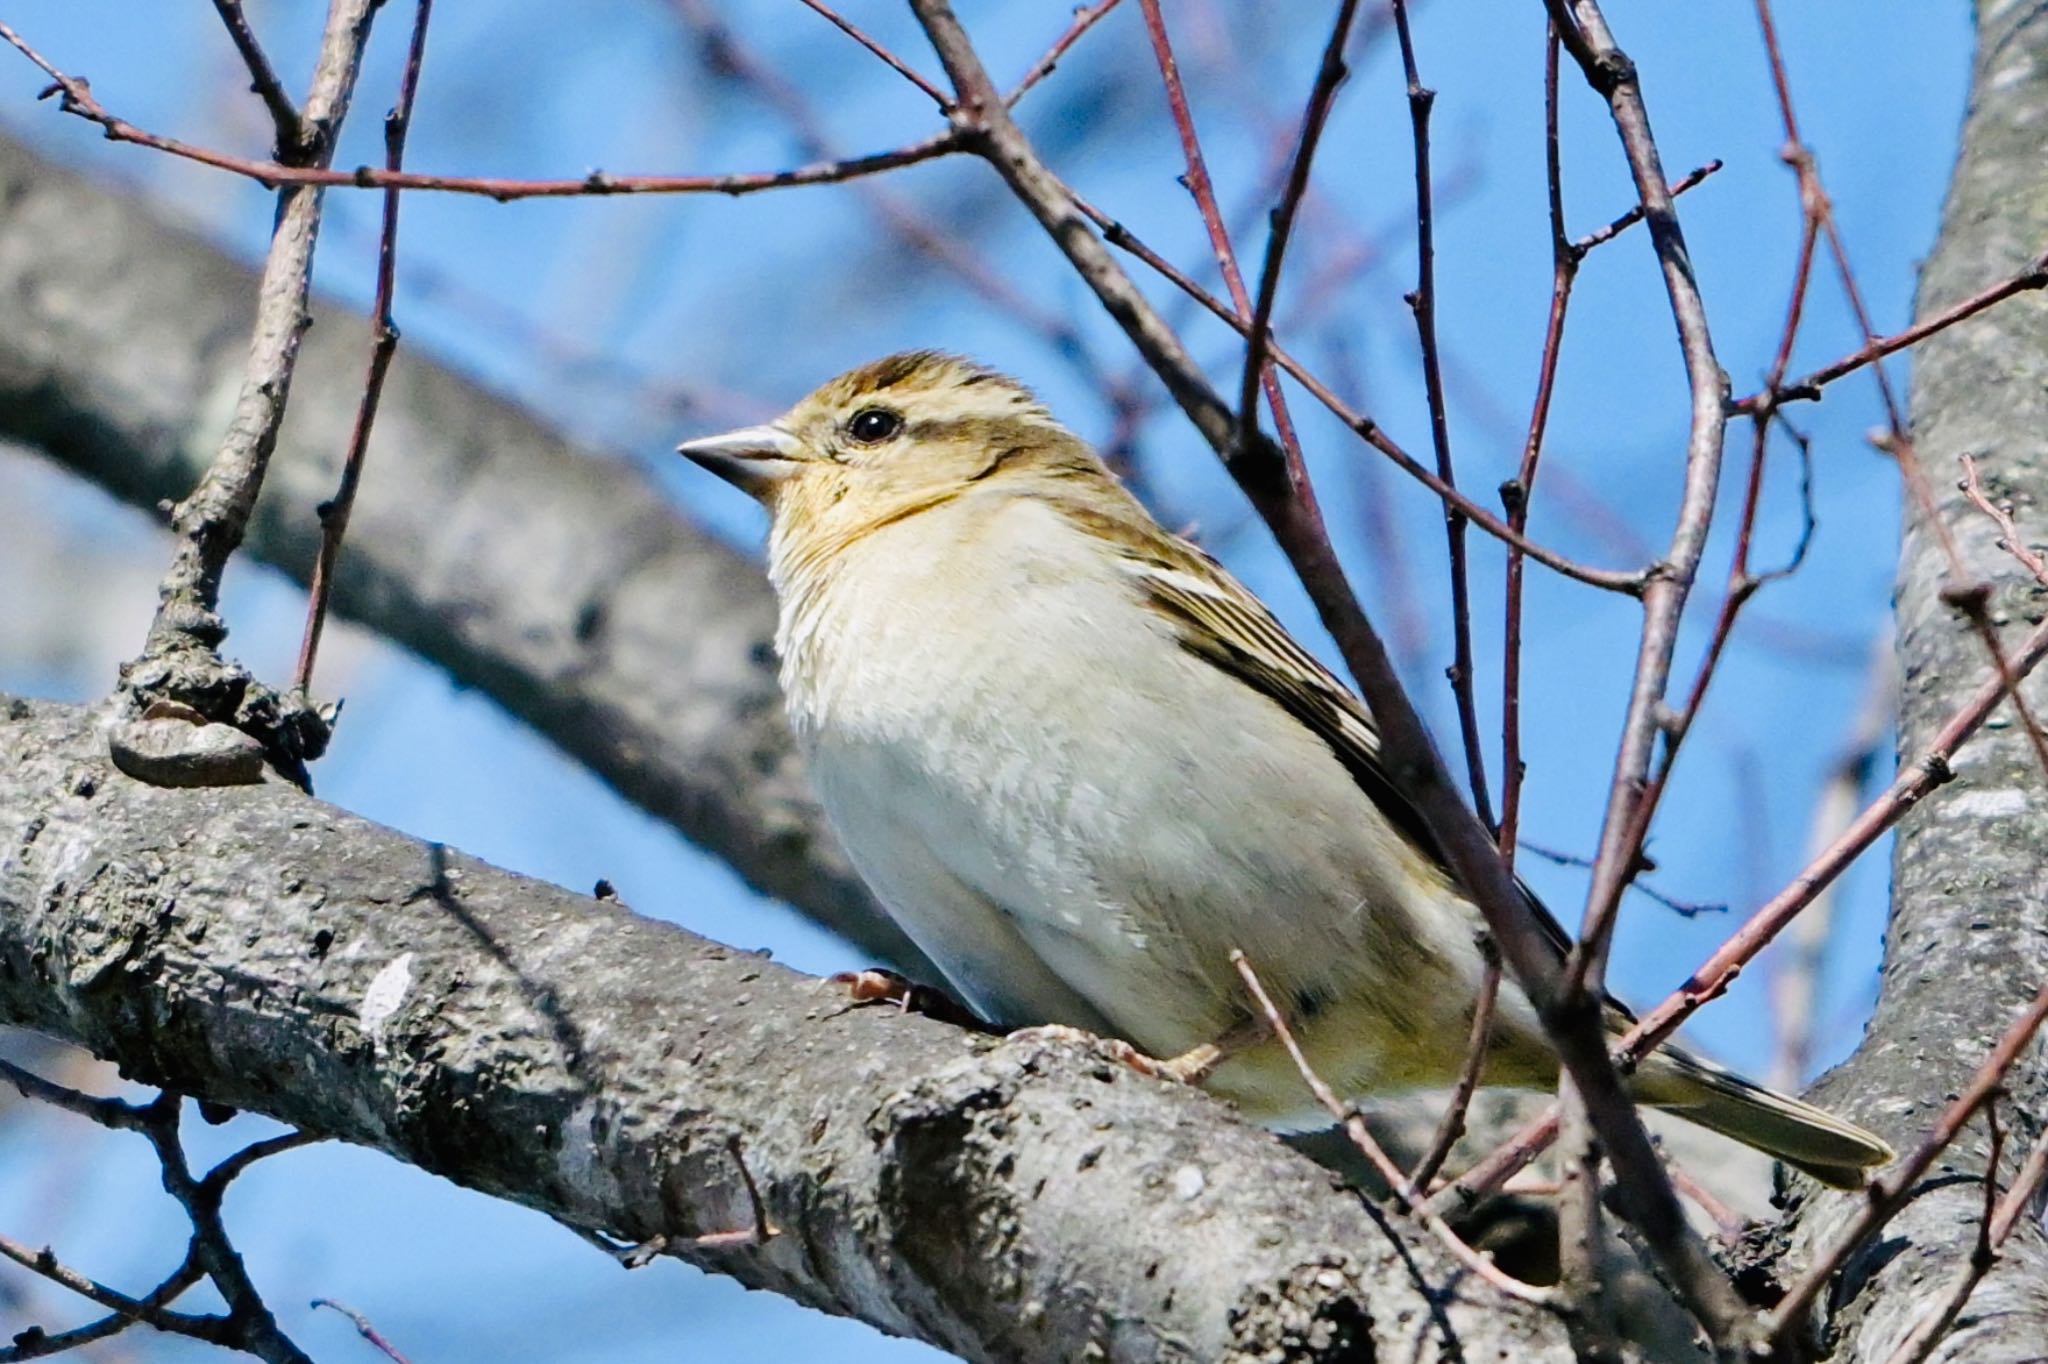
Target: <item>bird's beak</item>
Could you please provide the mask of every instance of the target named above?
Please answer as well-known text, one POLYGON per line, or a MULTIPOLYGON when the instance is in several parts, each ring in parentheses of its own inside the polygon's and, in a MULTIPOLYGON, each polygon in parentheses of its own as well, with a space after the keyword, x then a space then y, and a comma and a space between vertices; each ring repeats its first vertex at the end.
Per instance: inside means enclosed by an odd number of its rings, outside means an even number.
POLYGON ((684 442, 676 451, 757 499, 766 499, 777 484, 795 474, 804 459, 801 443, 783 428, 771 424, 738 429, 731 432, 684 442))

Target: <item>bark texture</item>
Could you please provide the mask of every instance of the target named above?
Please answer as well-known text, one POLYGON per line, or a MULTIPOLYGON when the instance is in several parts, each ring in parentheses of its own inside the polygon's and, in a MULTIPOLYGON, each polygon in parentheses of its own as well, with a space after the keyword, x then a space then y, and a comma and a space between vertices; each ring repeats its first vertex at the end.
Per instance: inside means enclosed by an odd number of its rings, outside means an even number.
MULTIPOLYGON (((691 526, 637 469, 564 439, 518 406, 404 348, 392 365, 374 438, 379 476, 364 481, 336 578, 335 607, 490 695, 632 800, 727 862, 762 892, 787 901, 884 960, 916 970, 924 960, 875 906, 826 830, 792 753, 772 664, 773 600, 757 564, 691 526)), ((254 317, 257 274, 124 195, 95 186, 0 137, 0 429, 0 435, 31 445, 125 500, 149 508, 185 497, 200 479, 232 411, 254 317)), ((361 388, 366 318, 321 304, 303 344, 291 406, 244 549, 303 583, 318 551, 317 505, 332 494, 361 388)))
POLYGON ((369 824, 276 783, 180 792, 132 781, 107 763, 101 715, 80 708, 0 699, 0 1020, 43 1030, 117 1061, 129 1075, 379 1149, 468 1185, 631 1240, 751 1227, 748 1199, 727 1144, 735 1138, 781 1232, 754 1249, 680 1251, 707 1268, 980 1360, 1287 1361, 1568 1358, 1560 1324, 1464 1281, 1436 1245, 1384 1220, 1320 1169, 1195 1091, 1142 1078, 1079 1047, 984 1040, 888 1009, 848 1010, 840 991, 757 958, 369 824))
MULTIPOLYGON (((1894 900, 1879 1004, 1863 1047, 1815 1096, 1905 1147, 1917 1140, 2048 976, 2048 788, 2024 730, 2008 706, 1960 753, 1953 782, 1935 791, 1901 827, 1894 850, 1894 900)), ((1937 517, 1961 552, 1964 580, 1991 585, 1990 616, 2009 641, 2048 612, 2048 595, 1998 543, 1997 527, 1958 490, 1959 456, 1974 456, 1993 501, 2010 503, 2024 537, 2038 550, 2048 534, 2048 303, 2029 292, 1927 341, 1914 356, 1913 439, 1937 517)), ((2041 152, 2048 121, 2048 9, 2027 0, 1982 3, 1971 103, 1937 248, 1923 273, 1917 309, 1927 316, 2023 266, 2048 248, 2048 164, 2041 152)), ((1850 1263, 1826 1312, 1834 1359, 1881 1361, 1945 1295, 1975 1240, 1989 1138, 1980 1121, 1944 1155, 1908 1208, 1850 1263)), ((1940 533, 1909 496, 1895 609, 1903 687, 1899 742, 1901 761, 1911 761, 1967 693, 1993 672, 1982 639, 1941 593, 1955 579, 1940 533)), ((2048 1242, 2036 1210, 2008 1240, 2004 1262, 1981 1285, 1934 1359, 1988 1363, 2040 1359, 2048 1349, 2048 1242)), ((2001 1117, 2010 1136, 2005 1177, 2048 1120, 2048 1068, 2038 1041, 2011 1075, 2001 1117)), ((1841 1230, 1857 1200, 1814 1193, 1789 1223, 1790 1271, 1841 1230)), ((2048 694, 2038 675, 2023 689, 2038 713, 2048 694)))

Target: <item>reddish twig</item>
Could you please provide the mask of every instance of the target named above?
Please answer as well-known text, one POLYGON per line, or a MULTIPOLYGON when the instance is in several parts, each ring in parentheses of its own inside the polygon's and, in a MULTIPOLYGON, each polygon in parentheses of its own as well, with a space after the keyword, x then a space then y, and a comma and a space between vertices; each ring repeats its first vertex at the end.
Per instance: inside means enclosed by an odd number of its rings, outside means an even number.
POLYGON ((1448 1104, 1427 1150, 1407 1176, 1401 1190, 1404 1200, 1413 1201, 1419 1193, 1426 1193, 1465 1129, 1465 1117, 1482 1077, 1490 1044, 1502 969, 1489 941, 1481 939, 1485 965, 1474 1010, 1465 1059, 1448 1104))
MULTIPOLYGON (((1766 411, 1753 417, 1751 455, 1735 533, 1735 545, 1724 592, 1703 657, 1682 705, 1659 716, 1664 741, 1662 756, 1635 797, 1617 844, 1630 863, 1619 879, 1602 890, 1612 898, 1597 907, 1610 921, 1618 909, 1621 894, 1640 868, 1652 823, 1671 782, 1676 761, 1700 712, 1743 609, 1768 580, 1789 575, 1803 561, 1814 525, 1810 499, 1810 475, 1803 481, 1805 529, 1788 566, 1760 575, 1750 568, 1754 534, 1760 511, 1773 413, 1766 411)), ((1788 296, 1787 313, 1769 372, 1771 386, 1781 384, 1803 321, 1820 227, 1811 196, 1803 194, 1802 232, 1788 296)), ((1810 455, 1803 437, 1794 432, 1804 468, 1810 468, 1810 455)))
MULTIPOLYGON (((1762 906, 1702 964, 1684 984, 1647 1013, 1620 1040, 1613 1055, 1616 1064, 1630 1071, 1704 1005, 1723 995, 1744 968, 1790 922, 1929 793, 1952 777, 1951 759, 2007 696, 2008 678, 1995 672, 1951 717, 1916 761, 1905 765, 1891 786, 1864 810, 1781 891, 1762 906)), ((1554 1140, 1557 1112, 1553 1109, 1533 1121, 1437 1198, 1461 1202, 1473 1200, 1524 1166, 1554 1140)), ((2024 680, 2048 653, 2048 623, 2034 629, 2010 660, 2012 681, 2024 680)))
POLYGON ((950 110, 951 102, 942 91, 887 48, 820 0, 800 0, 804 5, 830 22, 933 100, 942 113, 950 110))
MULTIPOLYGON (((393 313, 396 279, 397 246, 401 194, 388 188, 384 196, 373 311, 371 352, 360 399, 344 457, 340 481, 334 497, 319 507, 321 542, 309 583, 309 603, 295 674, 296 690, 308 694, 332 589, 334 569, 352 511, 386 376, 400 337, 393 313)), ((420 77, 432 0, 418 1, 398 97, 383 123, 387 170, 400 171, 420 77)))
POLYGON ((149 148, 249 178, 271 189, 300 186, 445 192, 478 195, 504 202, 532 198, 646 194, 722 194, 734 196, 805 185, 835 184, 966 151, 957 133, 949 130, 897 148, 831 162, 773 171, 709 175, 617 175, 596 169, 578 178, 534 179, 452 176, 362 167, 346 170, 240 157, 152 133, 111 115, 91 93, 89 84, 54 67, 5 23, 0 21, 0 40, 18 49, 51 78, 62 109, 101 126, 108 139, 149 148))
POLYGON ((250 26, 241 0, 212 0, 229 36, 248 70, 252 92, 258 95, 270 113, 275 129, 275 153, 280 159, 289 160, 303 153, 306 137, 305 128, 296 105, 284 89, 268 57, 250 26))
POLYGON ((769 1218, 765 1201, 745 1158, 737 1136, 727 1140, 727 1147, 739 1172, 749 1203, 752 1220, 750 1227, 729 1231, 704 1234, 693 1238, 693 1245, 702 1248, 739 1248, 764 1244, 781 1232, 769 1218))
MULTIPOLYGON (((1271 321, 1282 265, 1299 208, 1308 186, 1311 167, 1340 84, 1348 72, 1343 51, 1357 10, 1357 0, 1341 0, 1303 115, 1299 137, 1282 197, 1273 213, 1256 298, 1250 314, 1243 374, 1239 387, 1236 450, 1240 453, 1256 446, 1256 395, 1261 381, 1273 380, 1268 362, 1271 321)), ((1311 495, 1298 449, 1289 453, 1289 474, 1295 484, 1295 496, 1305 502, 1311 495)), ((1312 503, 1304 507, 1313 516, 1312 503)))
MULTIPOLYGON (((1941 1306, 1921 1320, 1892 1353, 1886 1364, 1919 1364, 1928 1359, 1969 1300, 1976 1287, 1997 1263, 1997 1253, 2048 1182, 2048 1134, 2044 1134, 2034 1145, 2007 1192, 1992 1205, 1996 1192, 1997 1142, 1986 1172, 1986 1209, 1972 1253, 1941 1306)), ((1995 1107, 1986 1111, 1995 1118, 1995 1107)))
POLYGON ((1803 1320, 1809 1307, 1849 1257, 1908 1203, 1920 1179, 1978 1111, 1996 1097, 2015 1061, 2048 1017, 2048 988, 2044 986, 1991 1050, 1965 1090, 1950 1104, 1919 1146, 1888 1175, 1873 1180, 1865 1200, 1839 1236, 1811 1264, 1765 1317, 1773 1339, 1782 1340, 1803 1320))
POLYGON ((1673 1163, 1670 1167, 1673 1180, 1682 1195, 1699 1208, 1714 1222, 1717 1236, 1726 1245, 1737 1245, 1751 1225, 1751 1221, 1726 1203, 1704 1185, 1673 1163))
POLYGON ((1013 107, 1022 96, 1051 74, 1068 50, 1092 27, 1120 4, 1122 0, 1099 0, 1078 9, 1068 29, 1030 69, 1005 99, 1013 107))
POLYGON ((1515 1279, 1498 1268, 1490 1258, 1473 1249, 1416 1194, 1396 1164, 1370 1132, 1356 1107, 1345 1104, 1311 1066, 1290 1028, 1242 951, 1233 950, 1229 958, 1267 1023, 1285 1047, 1299 1074, 1318 1103, 1342 1126, 1351 1141, 1393 1191, 1401 1206, 1444 1245, 1456 1260, 1499 1291, 1518 1300, 1539 1305, 1549 1305, 1555 1296, 1547 1290, 1515 1279))
MULTIPOLYGON (((1207 169, 1158 0, 1140 0, 1143 16, 1167 97, 1170 115, 1180 140, 1186 168, 1184 182, 1196 204, 1233 305, 1236 319, 1249 329, 1255 312, 1207 169)), ((1299 488, 1305 483, 1300 442, 1277 375, 1268 367, 1258 377, 1273 413, 1276 432, 1290 476, 1299 488)))
POLYGON ((357 1310, 325 1297, 315 1297, 309 1304, 313 1309, 329 1308, 349 1320, 362 1339, 396 1364, 410 1364, 409 1359, 375 1328, 366 1315, 357 1310))
MULTIPOLYGON (((963 246, 955 233, 929 221, 919 210, 875 181, 860 181, 850 186, 885 230, 914 251, 952 273, 1004 315, 1036 331, 1050 350, 1099 387, 1106 387, 1099 362, 1085 336, 1072 322, 1016 289, 975 252, 963 246)), ((675 0, 675 9, 701 48, 712 74, 734 80, 782 114, 792 126, 802 155, 814 161, 832 161, 840 157, 804 87, 784 78, 733 34, 709 0, 675 0)), ((1026 87, 1019 85, 1008 98, 1014 104, 1026 87)))
POLYGON ((2016 273, 1892 335, 1879 338, 1825 366, 1782 386, 1775 394, 1766 389, 1736 401, 1730 407, 1730 413, 1747 415, 1766 405, 1776 407, 1795 400, 1817 400, 1826 386, 1861 368, 1907 348, 2016 295, 2048 287, 2048 254, 2044 254, 2016 273))
MULTIPOLYGON (((1552 290, 1534 398, 1517 474, 1499 489, 1511 530, 1526 536, 1532 499, 1547 429, 1569 303, 1583 252, 1575 250, 1565 236, 1558 106, 1558 42, 1555 23, 1547 25, 1545 47, 1545 155, 1548 216, 1553 262, 1552 290)), ((1505 565, 1502 683, 1502 806, 1497 841, 1508 867, 1513 868, 1519 836, 1521 797, 1525 775, 1521 737, 1521 677, 1525 557, 1519 546, 1509 545, 1505 565)))
POLYGON ((1200 435, 1219 455, 1290 561, 1379 723, 1383 760, 1405 777, 1406 793, 1478 909, 1514 978, 1540 1013, 1565 1067, 1581 1085, 1617 1174, 1622 1206, 1662 1265, 1719 1335, 1731 1332, 1742 1309, 1691 1231, 1626 1090, 1610 1063, 1597 1010, 1561 1010, 1562 973, 1549 939, 1501 861, 1491 833, 1472 816, 1401 684, 1381 639, 1365 617, 1312 505, 1294 492, 1278 449, 1262 442, 1249 444, 1238 416, 1212 388, 1162 317, 1081 220, 1073 195, 1046 167, 1012 119, 947 0, 911 0, 956 89, 954 122, 1036 219, 1153 369, 1200 435))
MULTIPOLYGON (((744 1156, 737 1137, 728 1138, 725 1146, 735 1161, 750 1205, 751 1225, 685 1237, 662 1235, 634 1244, 621 1244, 604 1235, 566 1221, 560 1223, 578 1237, 607 1254, 628 1270, 643 1268, 661 1254, 674 1250, 725 1250, 758 1246, 781 1234, 781 1229, 769 1219, 765 1201, 744 1156)), ((916 992, 927 987, 915 986, 889 972, 846 973, 849 978, 856 975, 886 976, 891 979, 876 984, 903 990, 895 1001, 904 1009, 916 1008, 916 992)), ((890 998, 878 993, 873 999, 890 998)))
MULTIPOLYGON (((1296 380, 1343 424, 1395 463, 1401 470, 1468 517, 1471 523, 1565 577, 1600 589, 1638 596, 1645 576, 1641 573, 1588 567, 1533 541, 1441 479, 1393 440, 1373 419, 1352 409, 1326 384, 1278 344, 1268 340, 1269 359, 1296 380)), ((1117 220, 1060 185, 1078 211, 1103 230, 1103 240, 1137 258, 1242 335, 1248 335, 1248 326, 1240 317, 1117 220)))
MULTIPOLYGON (((1832 882, 1815 896, 1793 925, 1792 935, 1773 965, 1769 981, 1776 1045, 1771 1077, 1776 1087, 1796 1091, 1809 1075, 1815 1043, 1817 1000, 1839 882, 1832 882)), ((1897 712, 1897 667, 1889 630, 1873 645, 1864 698, 1845 744, 1830 768, 1814 806, 1804 853, 1813 858, 1842 834, 1862 806, 1897 712)))
POLYGON ((1999 546, 2012 556, 2041 585, 2048 586, 2048 563, 2030 548, 2016 526, 2009 507, 1994 503, 1983 488, 1975 458, 1967 452, 1959 456, 1965 475, 1959 486, 1971 502, 1998 527, 2000 533, 1999 546))

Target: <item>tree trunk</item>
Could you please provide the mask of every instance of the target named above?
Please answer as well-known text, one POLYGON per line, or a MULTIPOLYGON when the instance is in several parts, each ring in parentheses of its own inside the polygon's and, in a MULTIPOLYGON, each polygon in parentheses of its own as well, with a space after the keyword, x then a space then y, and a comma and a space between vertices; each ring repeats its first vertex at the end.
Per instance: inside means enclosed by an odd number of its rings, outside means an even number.
MULTIPOLYGON (((2024 728, 2008 704, 1958 756, 1954 780, 1933 793, 1901 825, 1894 851, 1894 897, 1879 1005, 1859 1053, 1823 1083, 1817 1096, 1903 1146, 1917 1141, 2027 1001, 2048 981, 2048 787, 2024 728)), ((1992 501, 2009 504, 2029 545, 2041 547, 2048 504, 2048 300, 2028 292, 1925 342, 1914 354, 1912 439, 1932 504, 1931 516, 1908 491, 1895 616, 1903 685, 1899 760, 1912 763, 1964 696, 1993 672, 1986 647, 1967 617, 1943 600, 1944 587, 1988 584, 1990 618, 2007 640, 2042 620, 2048 594, 2000 543, 1996 525, 1959 490, 1960 456, 1974 456, 1992 501), (1960 552, 1961 578, 1953 571, 1941 526, 1960 552)), ((1968 122, 1936 249, 1922 277, 1917 311, 1925 317, 2037 259, 2048 246, 2048 10, 2033 3, 1982 3, 1968 122)), ((1989 1135, 1980 1121, 1942 1156, 1907 1209, 1849 1264, 1828 1315, 1837 1360, 1882 1361, 1923 1315, 1938 1309, 1976 1240, 1989 1135)), ((2025 1218, 1934 1358, 1961 1362, 2038 1360, 2048 1348, 2048 1242, 2037 1215, 2025 1218)), ((2048 1070, 2038 1041, 2007 1078, 2005 1177, 2048 1120, 2048 1070)), ((1810 1193, 1789 1224, 1790 1272, 1840 1231, 1860 1202, 1853 1196, 1810 1193)), ((2037 713, 2048 698, 2048 684, 2038 675, 2023 689, 2037 713)))

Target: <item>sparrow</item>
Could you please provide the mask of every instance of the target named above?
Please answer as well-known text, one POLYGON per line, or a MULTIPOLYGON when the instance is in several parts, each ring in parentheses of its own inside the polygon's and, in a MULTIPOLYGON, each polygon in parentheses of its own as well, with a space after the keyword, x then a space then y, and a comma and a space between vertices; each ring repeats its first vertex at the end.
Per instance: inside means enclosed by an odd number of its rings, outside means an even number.
MULTIPOLYGON (((890 356, 833 379, 773 422, 683 443, 678 451, 759 501, 769 511, 768 572, 777 596, 780 680, 796 742, 830 824, 879 902, 978 1013, 1003 1029, 1055 1025, 1124 1041, 1160 1073, 1200 1083, 1272 1126, 1305 1125, 1313 1109, 1297 1068, 1248 998, 1231 953, 1244 952, 1319 1074, 1346 1097, 1452 1084, 1464 1064, 1486 956, 1483 921, 1381 753, 1370 711, 1217 562, 1158 523, 1100 459, 1020 382, 956 356, 923 351, 890 356)), ((1772 1155, 1832 1186, 1855 1187, 1894 1154, 1875 1134, 1668 1045, 1647 1057, 1630 1080, 1634 1096, 1772 1155)), ((1488 1084, 1552 1087, 1559 1063, 1527 998, 1504 982, 1484 1064, 1488 1084)), ((1562 957, 1569 939, 1532 895, 1529 902, 1562 957)), ((1626 1029, 1627 1010, 1609 1003, 1608 1027, 1626 1029)))

